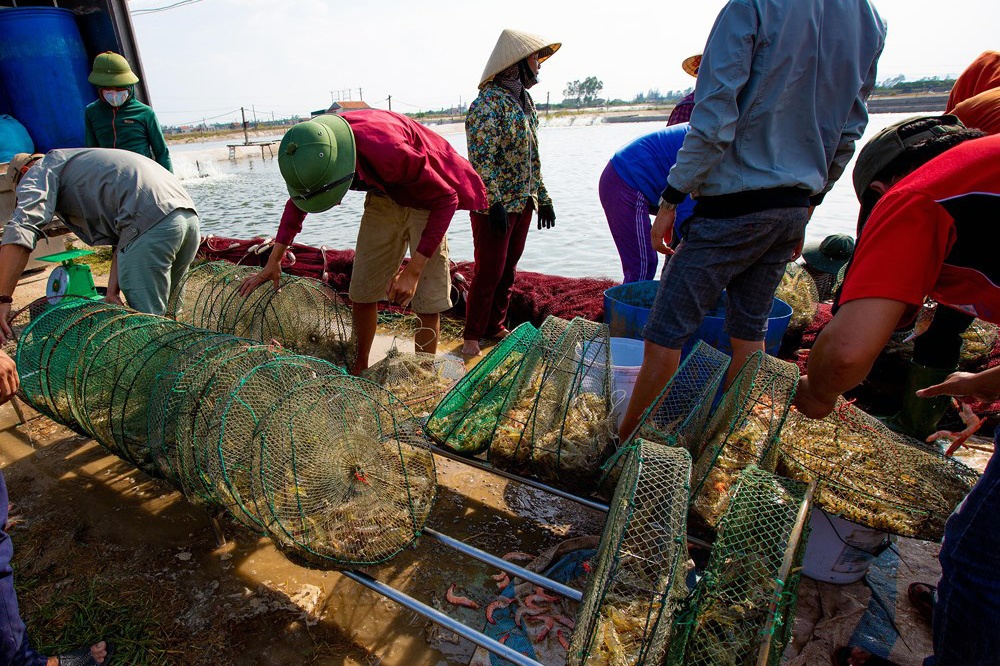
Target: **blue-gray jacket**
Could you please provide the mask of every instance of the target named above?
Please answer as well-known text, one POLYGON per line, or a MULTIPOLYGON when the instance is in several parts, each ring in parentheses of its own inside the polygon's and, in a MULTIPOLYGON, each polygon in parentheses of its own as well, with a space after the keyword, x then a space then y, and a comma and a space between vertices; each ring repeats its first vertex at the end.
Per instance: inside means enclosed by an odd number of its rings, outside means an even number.
POLYGON ((775 188, 798 188, 811 195, 824 195, 841 176, 868 121, 866 101, 875 84, 876 64, 884 45, 886 26, 868 0, 731 0, 720 13, 711 32, 700 65, 689 132, 668 177, 667 201, 677 200, 679 192, 708 197, 775 188))

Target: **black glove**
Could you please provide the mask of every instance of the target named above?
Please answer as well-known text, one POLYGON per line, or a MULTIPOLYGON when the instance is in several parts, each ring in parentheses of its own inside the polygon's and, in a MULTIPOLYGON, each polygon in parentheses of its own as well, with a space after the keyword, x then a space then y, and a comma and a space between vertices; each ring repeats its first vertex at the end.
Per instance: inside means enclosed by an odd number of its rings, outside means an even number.
POLYGON ((540 206, 537 213, 538 221, 538 229, 546 228, 546 229, 554 227, 556 218, 552 204, 545 204, 540 206))
POLYGON ((494 233, 500 236, 506 235, 508 228, 508 216, 502 203, 497 202, 491 205, 488 212, 488 220, 489 226, 494 233))

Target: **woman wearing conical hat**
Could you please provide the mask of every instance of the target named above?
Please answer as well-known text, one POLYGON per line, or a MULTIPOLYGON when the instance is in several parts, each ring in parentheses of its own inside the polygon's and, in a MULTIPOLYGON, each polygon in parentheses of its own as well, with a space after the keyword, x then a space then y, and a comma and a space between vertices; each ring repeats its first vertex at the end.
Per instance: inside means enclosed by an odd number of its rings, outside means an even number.
POLYGON ((475 274, 468 293, 463 355, 479 355, 481 338, 501 338, 507 334, 504 324, 517 264, 523 251, 533 211, 537 211, 539 229, 554 227, 555 217, 551 199, 542 181, 537 138, 537 113, 528 89, 537 83, 540 65, 562 45, 531 34, 505 28, 498 40, 481 78, 479 95, 469 108, 466 125, 469 159, 484 182, 488 196, 488 208, 471 213, 475 253, 475 274))

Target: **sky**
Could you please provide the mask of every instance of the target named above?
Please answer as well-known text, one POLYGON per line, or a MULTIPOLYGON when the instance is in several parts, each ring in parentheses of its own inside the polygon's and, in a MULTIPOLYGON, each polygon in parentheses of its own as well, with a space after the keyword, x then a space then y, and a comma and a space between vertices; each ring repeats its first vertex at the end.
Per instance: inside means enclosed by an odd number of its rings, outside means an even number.
MULTIPOLYGON (((654 88, 663 92, 688 88, 695 81, 681 70, 681 60, 700 51, 724 0, 697 0, 682 3, 646 0, 536 0, 526 3, 471 1, 435 4, 400 0, 365 0, 353 2, 326 0, 131 0, 129 4, 152 104, 162 124, 172 125, 239 120, 239 107, 246 107, 248 119, 301 115, 329 106, 333 99, 362 99, 377 108, 387 108, 390 94, 393 110, 406 113, 471 103, 485 65, 503 27, 535 33, 563 47, 541 67, 540 83, 531 90, 537 102, 560 102, 567 82, 596 75, 604 84, 603 97, 628 99, 654 88), (171 10, 147 12, 177 3, 171 10)), ((939 0, 875 0, 874 4, 889 26, 887 43, 879 65, 879 81, 901 74, 912 80, 929 76, 957 76, 982 50, 999 49, 1000 2, 996 0, 951 0, 945 12, 939 0)))

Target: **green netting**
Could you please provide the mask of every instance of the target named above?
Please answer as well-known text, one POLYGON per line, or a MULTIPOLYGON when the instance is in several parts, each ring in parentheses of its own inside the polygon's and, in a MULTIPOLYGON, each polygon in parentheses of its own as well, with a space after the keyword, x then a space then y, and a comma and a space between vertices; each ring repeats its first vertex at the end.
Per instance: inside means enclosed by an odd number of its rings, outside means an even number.
POLYGON ((625 456, 621 478, 609 507, 609 513, 584 594, 567 657, 567 665, 660 665, 671 633, 673 614, 687 592, 685 581, 687 553, 685 538, 691 459, 687 451, 681 448, 664 446, 638 439, 625 456))
POLYGON ((165 365, 153 380, 147 417, 147 439, 154 466, 160 474, 179 488, 185 487, 181 477, 182 472, 174 466, 179 430, 192 427, 193 415, 181 412, 181 405, 189 409, 193 401, 188 398, 192 377, 200 370, 209 367, 215 356, 236 353, 252 345, 247 341, 224 334, 206 334, 204 338, 194 340, 190 345, 184 348, 165 365))
POLYGON ((621 472, 621 465, 631 446, 640 439, 668 446, 679 446, 690 452, 699 448, 714 399, 730 362, 730 357, 699 340, 681 363, 677 371, 654 401, 643 414, 634 433, 603 466, 602 491, 608 494, 613 493, 621 472))
POLYGON ((792 314, 787 329, 788 333, 799 333, 805 330, 815 318, 820 300, 820 294, 814 279, 800 264, 789 262, 786 266, 785 272, 775 294, 775 296, 789 305, 792 309, 792 314))
POLYGON ((448 393, 465 374, 464 364, 456 359, 452 359, 431 354, 401 352, 394 345, 382 360, 362 372, 360 376, 381 386, 400 399, 417 418, 425 418, 436 408, 444 395, 448 393))
POLYGON ((277 358, 255 366, 235 380, 234 384, 222 393, 205 428, 203 455, 196 458, 201 476, 211 482, 211 489, 215 502, 230 512, 237 520, 254 529, 265 530, 267 526, 261 521, 252 493, 253 477, 260 472, 259 448, 249 445, 261 419, 274 404, 278 396, 283 396, 301 383, 324 375, 343 374, 342 370, 324 361, 303 356, 277 358))
MULTIPOLYGON (((33 301, 26 306, 20 308, 10 313, 7 322, 13 334, 7 342, 0 345, 0 349, 12 358, 16 358, 17 348, 17 343, 26 329, 32 322, 50 309, 51 305, 45 297, 33 301)), ((72 302, 81 300, 74 297, 64 297, 62 307, 68 306, 72 302)))
POLYGON ((693 453, 695 461, 692 477, 692 508, 696 517, 713 529, 728 503, 730 489, 740 471, 751 464, 772 471, 776 462, 777 449, 774 445, 792 402, 799 378, 798 367, 757 351, 747 361, 721 400, 708 426, 703 446, 693 453))
POLYGON ((656 400, 644 413, 634 436, 669 446, 680 446, 692 453, 698 449, 716 395, 730 363, 730 357, 702 341, 698 341, 656 400))
MULTIPOLYGON (((111 320, 94 330, 81 347, 75 377, 75 398, 87 432, 100 443, 121 457, 137 465, 141 464, 114 438, 112 430, 112 411, 119 407, 113 399, 117 384, 131 366, 140 366, 142 362, 141 352, 148 347, 151 340, 158 340, 168 333, 177 330, 179 325, 171 320, 150 315, 134 314, 111 320)), ((142 411, 141 419, 146 417, 145 405, 137 405, 142 411)))
POLYGON ((304 382, 286 394, 260 422, 252 444, 260 451, 260 474, 254 478, 258 516, 263 516, 278 543, 325 565, 351 566, 384 562, 414 541, 424 526, 436 494, 436 479, 433 457, 419 424, 402 402, 380 386, 353 376, 330 376, 304 382))
POLYGON ((610 453, 614 429, 611 399, 612 393, 608 327, 576 317, 568 324, 550 316, 543 325, 527 354, 508 394, 489 451, 490 461, 497 467, 556 483, 566 488, 592 490, 599 477, 599 469, 610 453), (563 332, 556 340, 548 331, 556 332, 563 327, 563 332))
POLYGON ((276 342, 299 353, 324 359, 344 367, 352 367, 356 353, 356 339, 350 309, 336 293, 320 281, 283 274, 277 291, 269 284, 262 285, 245 298, 237 290, 244 279, 259 269, 222 262, 209 262, 193 268, 186 277, 168 307, 168 314, 185 323, 266 343, 276 342))
POLYGON ((805 495, 805 484, 775 476, 751 466, 740 474, 727 509, 719 524, 718 533, 705 574, 699 582, 686 609, 678 618, 665 666, 756 666, 762 643, 772 633, 766 664, 778 664, 785 645, 791 634, 793 613, 806 535, 796 541, 793 536, 805 495), (794 553, 787 579, 781 580, 782 565, 788 548, 794 553))
POLYGON ((427 432, 439 444, 458 453, 472 455, 480 453, 488 448, 503 404, 523 361, 539 332, 531 323, 524 323, 516 328, 496 346, 463 377, 440 402, 430 415, 427 422, 427 432))
POLYGON ((817 504, 827 512, 878 530, 921 539, 939 540, 943 537, 945 521, 971 489, 979 477, 976 472, 951 458, 943 456, 931 446, 891 431, 876 419, 840 398, 836 410, 823 420, 805 418, 795 410, 791 411, 780 435, 778 470, 783 475, 806 482, 819 479, 817 504))

